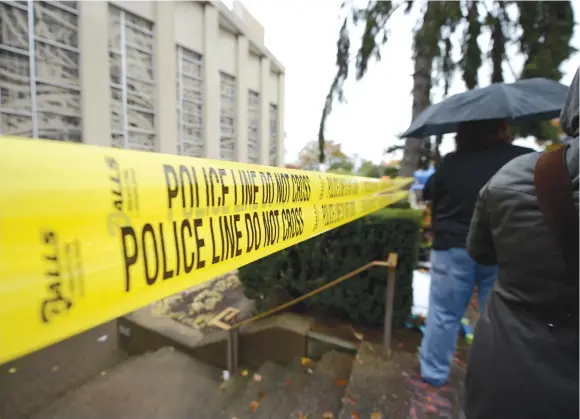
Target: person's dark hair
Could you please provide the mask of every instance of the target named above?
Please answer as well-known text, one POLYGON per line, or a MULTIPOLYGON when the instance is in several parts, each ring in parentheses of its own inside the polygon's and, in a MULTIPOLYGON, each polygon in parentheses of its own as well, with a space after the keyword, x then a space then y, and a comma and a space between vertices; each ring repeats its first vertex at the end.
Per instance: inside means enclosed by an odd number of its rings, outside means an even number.
POLYGON ((485 148, 495 142, 503 140, 502 136, 505 129, 505 121, 500 119, 495 120, 473 121, 461 123, 459 124, 457 133, 455 139, 457 151, 474 150, 485 148))

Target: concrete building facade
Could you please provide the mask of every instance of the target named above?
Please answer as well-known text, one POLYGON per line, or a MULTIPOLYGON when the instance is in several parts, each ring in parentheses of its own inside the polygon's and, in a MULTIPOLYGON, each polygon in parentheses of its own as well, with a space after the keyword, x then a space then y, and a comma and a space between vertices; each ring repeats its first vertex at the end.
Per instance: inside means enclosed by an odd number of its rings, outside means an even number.
POLYGON ((264 29, 237 1, 231 10, 219 1, 16 1, 0 0, 0 134, 52 139, 192 156, 280 166, 284 165, 284 68, 264 46, 264 29))

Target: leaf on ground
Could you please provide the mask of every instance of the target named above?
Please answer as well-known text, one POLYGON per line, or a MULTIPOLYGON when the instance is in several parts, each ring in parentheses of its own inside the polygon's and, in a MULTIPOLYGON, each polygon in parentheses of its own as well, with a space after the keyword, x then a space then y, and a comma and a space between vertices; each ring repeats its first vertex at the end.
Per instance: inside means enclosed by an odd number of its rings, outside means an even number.
POLYGON ((253 379, 254 381, 259 382, 262 380, 262 376, 258 374, 254 374, 253 379))
POLYGON ((284 384, 287 386, 292 384, 293 382, 293 380, 289 379, 288 379, 284 381, 284 384))
POLYGON ((55 365, 56 366, 53 366, 51 370, 53 371, 51 372, 57 372, 59 369, 59 367, 55 365))
POLYGON ((371 413, 370 418, 371 419, 382 419, 382 414, 379 412, 375 411, 371 413))
POLYGON ((356 399, 355 399, 351 396, 347 394, 345 394, 342 399, 343 403, 348 404, 349 404, 353 405, 357 403, 356 399))
POLYGON ((259 391, 258 395, 258 399, 260 400, 265 397, 267 393, 266 392, 262 390, 263 391, 259 391))
POLYGON ((309 368, 307 370, 308 374, 313 374, 313 370, 309 368))
POLYGON ((298 415, 298 419, 310 419, 310 415, 306 414, 304 414, 301 412, 299 412, 298 415))
POLYGON ((357 340, 362 341, 364 339, 364 335, 361 332, 357 331, 353 328, 351 328, 352 332, 356 339, 359 339, 357 340))
POLYGON ((404 347, 404 346, 403 342, 399 342, 397 345, 398 350, 399 349, 403 349, 404 347))
POLYGON ((249 407, 251 412, 254 413, 257 411, 260 405, 258 401, 252 401, 251 403, 250 401, 249 407))
POLYGON ((18 368, 13 368, 15 367, 11 368, 7 371, 11 374, 12 374, 16 373, 17 369, 18 368))
POLYGON ((322 419, 334 419, 334 414, 330 411, 326 411, 328 412, 324 412, 322 416, 322 419))
POLYGON ((248 376, 249 372, 248 374, 248 370, 242 370, 241 375, 241 376, 245 377, 248 376))
POLYGON ((348 383, 348 380, 344 379, 336 379, 335 382, 336 385, 340 387, 346 387, 348 383))
POLYGON ((351 419, 360 419, 360 415, 359 413, 355 411, 356 412, 351 412, 351 419))
POLYGON ((306 357, 302 357, 300 360, 301 365, 305 367, 311 365, 312 361, 310 358, 306 357))

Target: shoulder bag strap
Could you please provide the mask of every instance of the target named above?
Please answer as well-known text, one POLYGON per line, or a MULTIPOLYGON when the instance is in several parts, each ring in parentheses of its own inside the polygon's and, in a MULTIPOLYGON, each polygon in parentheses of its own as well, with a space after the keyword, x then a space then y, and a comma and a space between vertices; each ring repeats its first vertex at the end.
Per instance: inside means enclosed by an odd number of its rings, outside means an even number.
POLYGON ((534 181, 536 194, 540 209, 548 226, 549 230, 565 260, 566 266, 572 286, 578 288, 579 276, 579 215, 574 204, 572 192, 571 180, 565 164, 565 152, 567 147, 562 147, 556 150, 542 153, 535 166, 534 181))

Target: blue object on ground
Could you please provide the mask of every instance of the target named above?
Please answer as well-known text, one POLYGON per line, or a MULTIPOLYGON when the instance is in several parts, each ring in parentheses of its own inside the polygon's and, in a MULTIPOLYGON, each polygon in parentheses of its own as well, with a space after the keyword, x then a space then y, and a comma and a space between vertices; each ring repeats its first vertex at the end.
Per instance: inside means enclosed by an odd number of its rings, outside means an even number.
POLYGON ((420 364, 422 377, 429 383, 436 386, 440 386, 447 382, 451 364, 456 347, 457 336, 462 319, 473 292, 475 284, 478 288, 479 306, 483 311, 486 298, 497 275, 497 267, 480 265, 471 258, 465 249, 459 248, 453 248, 448 250, 433 250, 431 257, 431 281, 428 313, 424 335, 420 349, 420 364))

